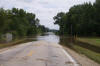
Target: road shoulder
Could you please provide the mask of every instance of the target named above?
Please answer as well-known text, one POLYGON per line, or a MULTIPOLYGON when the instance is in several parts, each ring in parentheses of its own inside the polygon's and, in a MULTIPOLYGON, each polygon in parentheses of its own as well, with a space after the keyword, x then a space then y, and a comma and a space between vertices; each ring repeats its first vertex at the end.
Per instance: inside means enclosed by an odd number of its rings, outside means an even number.
POLYGON ((92 60, 81 54, 79 54, 71 49, 67 48, 69 47, 64 47, 63 45, 63 48, 74 58, 77 62, 83 66, 100 66, 100 64, 97 63, 92 60))

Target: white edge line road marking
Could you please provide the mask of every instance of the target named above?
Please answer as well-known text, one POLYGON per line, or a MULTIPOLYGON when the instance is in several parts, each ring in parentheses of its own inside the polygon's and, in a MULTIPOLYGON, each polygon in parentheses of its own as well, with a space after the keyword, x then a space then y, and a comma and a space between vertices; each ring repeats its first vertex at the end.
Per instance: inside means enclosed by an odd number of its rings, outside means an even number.
POLYGON ((74 63, 74 66, 79 66, 77 62, 69 55, 69 53, 62 48, 62 50, 69 59, 70 61, 74 63))

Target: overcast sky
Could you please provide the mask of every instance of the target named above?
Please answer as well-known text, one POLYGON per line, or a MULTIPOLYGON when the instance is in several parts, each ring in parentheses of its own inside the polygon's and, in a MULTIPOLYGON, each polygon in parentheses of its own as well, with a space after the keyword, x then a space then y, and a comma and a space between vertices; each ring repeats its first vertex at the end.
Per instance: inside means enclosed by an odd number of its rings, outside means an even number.
POLYGON ((30 12, 37 14, 36 15, 40 20, 40 24, 45 25, 45 26, 50 28, 53 29, 59 29, 59 27, 58 26, 53 24, 54 20, 53 22, 53 17, 59 12, 64 11, 62 12, 67 12, 71 6, 72 7, 74 5, 81 4, 85 2, 91 2, 92 3, 96 1, 94 0, 0 0, 0 7, 7 9, 10 9, 14 7, 18 8, 22 8, 27 11, 30 12))

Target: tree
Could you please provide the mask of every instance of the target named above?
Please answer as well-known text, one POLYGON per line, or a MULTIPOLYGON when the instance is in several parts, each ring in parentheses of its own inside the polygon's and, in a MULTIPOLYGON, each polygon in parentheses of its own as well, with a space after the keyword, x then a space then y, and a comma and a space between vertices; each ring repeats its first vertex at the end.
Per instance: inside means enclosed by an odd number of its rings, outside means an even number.
POLYGON ((58 24, 60 27, 59 33, 62 35, 69 34, 73 33, 72 34, 72 35, 76 35, 76 34, 80 36, 95 36, 99 35, 100 37, 100 17, 99 19, 100 15, 100 0, 96 0, 96 1, 93 6, 91 3, 86 3, 78 5, 76 5, 70 8, 69 11, 70 12, 65 13, 61 12, 57 14, 54 18, 55 21, 54 24, 58 24))
POLYGON ((55 16, 52 18, 55 20, 54 24, 58 24, 60 27, 60 34, 63 34, 63 31, 62 31, 64 27, 63 28, 63 23, 62 19, 65 14, 64 12, 61 12, 59 13, 55 16))
POLYGON ((12 10, 6 10, 2 8, 0 8, 0 35, 10 32, 11 33, 15 36, 20 37, 28 36, 33 35, 40 33, 38 30, 39 29, 41 29, 41 32, 45 31, 45 27, 40 25, 39 23, 39 19, 35 17, 37 16, 36 15, 32 13, 29 13, 23 10, 24 9, 12 8, 12 10))

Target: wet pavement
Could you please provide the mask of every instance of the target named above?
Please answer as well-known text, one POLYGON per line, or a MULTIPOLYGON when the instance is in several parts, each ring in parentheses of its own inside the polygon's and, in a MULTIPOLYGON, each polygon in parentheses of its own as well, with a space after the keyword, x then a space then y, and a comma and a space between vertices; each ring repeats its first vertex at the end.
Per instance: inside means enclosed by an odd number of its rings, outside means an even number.
POLYGON ((48 41, 44 41, 40 40, 42 41, 38 41, 26 43, 19 45, 13 48, 11 48, 5 51, 1 52, 0 53, 0 66, 78 66, 76 62, 77 61, 73 61, 75 60, 66 52, 64 50, 59 44, 47 42, 48 41))
POLYGON ((43 34, 45 35, 38 36, 36 37, 37 41, 30 42, 21 44, 13 47, 12 48, 8 48, 8 50, 3 50, 5 51, 0 52, 0 66, 79 66, 75 60, 65 51, 59 43, 60 39, 61 38, 53 33, 49 32, 47 33, 43 34))

